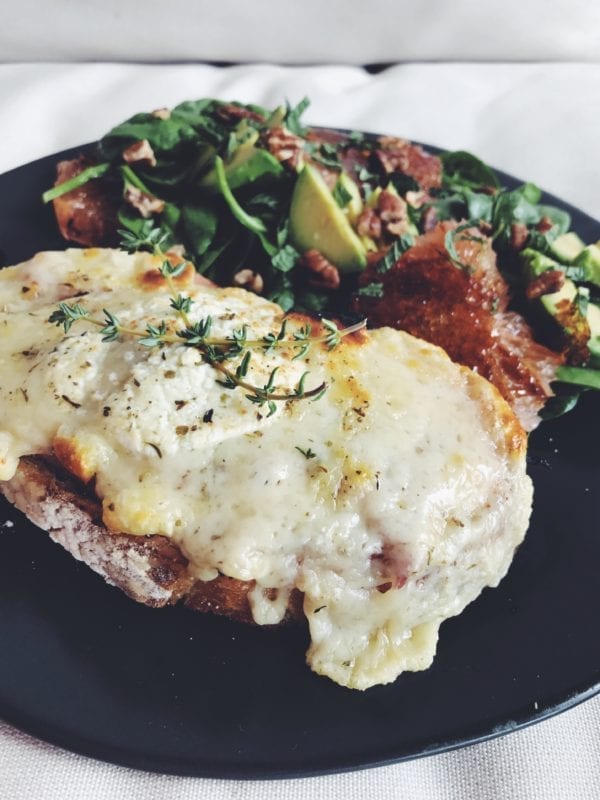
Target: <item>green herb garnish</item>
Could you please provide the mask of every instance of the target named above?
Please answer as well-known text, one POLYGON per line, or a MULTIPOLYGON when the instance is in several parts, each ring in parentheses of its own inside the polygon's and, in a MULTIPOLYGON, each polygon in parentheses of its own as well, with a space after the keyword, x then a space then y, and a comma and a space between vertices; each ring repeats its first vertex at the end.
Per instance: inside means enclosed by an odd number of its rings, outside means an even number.
POLYGON ((309 448, 304 449, 298 446, 295 446, 295 449, 299 451, 307 460, 309 460, 316 457, 316 453, 309 447, 309 448))
POLYGON ((270 415, 276 411, 276 402, 285 402, 308 398, 319 399, 327 388, 325 383, 306 389, 307 371, 294 387, 285 389, 277 386, 275 380, 278 368, 273 369, 266 384, 259 386, 247 381, 253 351, 261 351, 267 354, 279 348, 294 353, 292 360, 304 357, 315 344, 323 344, 333 350, 343 338, 364 328, 366 320, 340 330, 334 320, 322 319, 323 333, 314 337, 308 325, 288 335, 287 330, 288 321, 284 319, 279 330, 258 339, 249 338, 246 326, 233 331, 231 335, 224 338, 211 337, 212 320, 210 315, 193 323, 188 316, 194 302, 191 297, 175 292, 173 281, 187 266, 185 260, 172 265, 161 250, 161 238, 154 230, 146 229, 136 237, 130 232, 124 232, 124 244, 130 249, 151 248, 153 253, 163 258, 159 271, 171 292, 170 307, 181 321, 181 327, 173 331, 165 319, 156 324, 147 323, 144 330, 123 326, 113 313, 105 309, 103 319, 93 318, 82 305, 61 302, 49 318, 49 322, 62 327, 67 334, 74 324, 83 321, 99 328, 104 342, 113 342, 124 336, 133 337, 144 347, 153 348, 176 344, 195 348, 200 352, 204 361, 220 373, 219 383, 227 389, 242 388, 248 400, 259 407, 266 405, 270 415), (237 364, 230 367, 225 363, 237 359, 237 364))

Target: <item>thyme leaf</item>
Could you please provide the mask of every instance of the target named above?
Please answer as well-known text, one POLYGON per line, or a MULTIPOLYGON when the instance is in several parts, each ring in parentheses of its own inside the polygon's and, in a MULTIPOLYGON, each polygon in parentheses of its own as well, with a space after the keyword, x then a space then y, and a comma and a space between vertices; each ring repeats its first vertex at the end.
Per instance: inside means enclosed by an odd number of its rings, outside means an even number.
POLYGON ((58 326, 62 325, 65 333, 68 333, 73 323, 88 316, 88 312, 78 304, 69 306, 67 303, 61 302, 58 307, 50 316, 48 321, 58 326))
POLYGON ((383 283, 379 282, 372 282, 358 289, 358 295, 367 297, 376 298, 382 298, 384 295, 384 290, 383 283))
POLYGON ((309 460, 316 457, 316 453, 309 447, 306 449, 304 449, 298 446, 295 446, 295 449, 299 451, 307 460, 309 460))

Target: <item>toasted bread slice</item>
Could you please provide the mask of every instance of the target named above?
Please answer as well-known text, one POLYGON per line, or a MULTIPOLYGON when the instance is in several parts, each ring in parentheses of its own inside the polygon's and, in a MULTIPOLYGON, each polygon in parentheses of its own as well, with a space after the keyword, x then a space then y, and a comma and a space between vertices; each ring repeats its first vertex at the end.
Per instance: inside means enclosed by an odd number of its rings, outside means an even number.
MULTIPOLYGON (((241 581, 221 574, 210 581, 197 580, 188 570, 189 563, 175 543, 160 535, 137 536, 123 533, 110 534, 102 522, 102 506, 93 493, 61 467, 55 460, 36 456, 23 457, 13 478, 0 484, 1 491, 11 503, 73 556, 87 565, 112 585, 120 589, 133 599, 152 607, 161 607, 183 600, 191 609, 225 616, 249 624, 254 624, 247 593, 254 587, 254 581, 241 581)), ((292 593, 284 621, 302 618, 302 595, 297 591, 292 593)))
POLYGON ((107 535, 106 529, 101 520, 101 505, 89 490, 69 475, 57 462, 36 456, 22 457, 14 478, 1 484, 4 495, 35 524, 48 532, 51 538, 98 573, 108 582, 120 588, 135 600, 157 607, 175 602, 188 591, 193 581, 187 570, 188 563, 176 546, 163 536, 138 537, 126 534, 107 535))

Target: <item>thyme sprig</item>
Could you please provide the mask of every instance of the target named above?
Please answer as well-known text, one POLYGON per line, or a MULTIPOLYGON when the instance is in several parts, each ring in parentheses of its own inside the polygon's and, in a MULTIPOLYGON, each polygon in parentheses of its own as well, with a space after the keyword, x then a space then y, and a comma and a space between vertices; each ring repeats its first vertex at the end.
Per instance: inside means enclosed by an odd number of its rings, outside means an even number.
POLYGON ((74 323, 84 321, 99 328, 104 342, 113 342, 124 336, 136 337, 141 345, 149 348, 160 347, 170 344, 177 344, 197 349, 202 355, 203 360, 220 373, 222 377, 219 384, 228 389, 242 388, 247 399, 258 407, 267 406, 269 416, 276 412, 276 403, 305 399, 319 400, 327 389, 325 381, 312 388, 306 388, 306 380, 309 372, 305 371, 294 388, 282 389, 275 384, 278 366, 272 370, 266 383, 260 386, 246 380, 254 350, 267 354, 277 349, 296 351, 292 360, 305 356, 314 344, 322 344, 331 349, 339 345, 343 338, 364 328, 366 324, 365 320, 344 328, 339 328, 333 320, 322 319, 324 333, 313 336, 311 326, 307 325, 293 333, 290 338, 287 334, 287 320, 283 320, 279 331, 269 333, 261 338, 248 339, 247 326, 234 330, 231 335, 222 338, 210 337, 213 319, 209 316, 192 323, 186 315, 191 305, 191 298, 179 296, 171 299, 171 305, 182 319, 185 326, 174 332, 164 319, 157 324, 147 323, 144 330, 122 325, 117 317, 107 309, 103 309, 104 319, 96 319, 81 305, 61 302, 49 318, 49 322, 63 327, 66 334, 74 323), (227 367, 226 362, 234 358, 241 358, 235 369, 227 367))
POLYGON ((211 315, 192 323, 189 316, 194 300, 176 290, 174 279, 180 276, 188 264, 185 260, 173 265, 162 248, 166 237, 149 221, 137 232, 121 230, 123 248, 129 252, 149 251, 162 260, 158 270, 165 281, 170 293, 170 307, 184 326, 175 331, 164 319, 157 324, 147 323, 143 331, 133 327, 123 326, 112 312, 103 308, 104 319, 93 318, 82 305, 61 302, 48 321, 64 328, 66 334, 73 324, 83 320, 100 328, 103 342, 114 342, 122 336, 136 337, 140 345, 151 348, 174 344, 195 348, 201 353, 203 361, 220 373, 223 378, 217 382, 226 389, 242 388, 248 400, 259 407, 267 405, 269 417, 276 412, 276 403, 310 398, 317 401, 327 389, 325 381, 309 390, 305 385, 308 371, 304 372, 295 387, 281 390, 275 383, 278 367, 272 370, 266 383, 260 387, 247 380, 253 352, 258 350, 268 354, 276 349, 295 350, 292 360, 304 357, 314 344, 322 344, 333 350, 343 338, 364 328, 366 319, 341 330, 333 320, 321 319, 324 333, 312 336, 312 327, 308 324, 294 332, 291 337, 287 335, 287 319, 283 320, 278 332, 268 332, 263 338, 249 339, 247 325, 232 331, 231 335, 223 338, 211 337, 212 321, 211 315), (225 362, 235 358, 241 359, 235 369, 227 367, 225 362))

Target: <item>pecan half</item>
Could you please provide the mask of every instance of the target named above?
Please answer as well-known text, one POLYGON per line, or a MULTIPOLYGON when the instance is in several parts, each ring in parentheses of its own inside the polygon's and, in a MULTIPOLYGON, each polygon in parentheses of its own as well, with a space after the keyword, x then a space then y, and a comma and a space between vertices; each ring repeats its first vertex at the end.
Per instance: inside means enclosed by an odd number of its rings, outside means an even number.
POLYGON ((394 136, 381 136, 378 140, 382 147, 388 149, 394 149, 399 150, 407 147, 411 143, 406 139, 394 136))
POLYGON ((302 257, 300 262, 302 266, 313 274, 310 280, 311 285, 321 288, 330 289, 337 289, 340 284, 340 277, 338 269, 332 264, 316 249, 312 249, 305 252, 302 257))
POLYGON ((217 114, 226 121, 245 119, 250 119, 257 122, 265 122, 264 116, 246 107, 233 104, 222 104, 217 109, 217 114))
POLYGON ((263 141, 269 152, 278 160, 294 170, 299 170, 303 163, 304 159, 303 139, 289 132, 284 126, 279 126, 271 129, 263 135, 263 141))
POLYGON ((156 158, 153 150, 148 140, 146 139, 135 142, 123 150, 122 154, 123 158, 126 163, 135 163, 142 164, 153 167, 156 166, 156 158))
POLYGON ((361 236, 366 236, 376 240, 381 237, 382 229, 382 224, 380 218, 374 209, 365 208, 358 218, 356 226, 358 234, 361 236))
POLYGON ((436 210, 433 206, 429 206, 423 213, 423 223, 424 231, 428 232, 434 229, 438 222, 436 210))
POLYGON ((264 287, 264 280, 260 274, 250 269, 246 268, 239 271, 234 275, 233 280, 234 285, 252 292, 259 294, 261 293, 264 287))
POLYGON ((400 236, 407 232, 409 224, 407 205, 403 199, 397 195, 387 191, 382 191, 378 200, 378 208, 379 214, 384 230, 389 234, 395 236, 400 236))
POLYGON ((512 248, 517 251, 523 249, 528 239, 529 233, 526 225, 522 223, 514 223, 511 225, 510 236, 510 244, 512 248))
POLYGON ((553 223, 551 219, 547 216, 543 216, 537 224, 536 226, 536 230, 542 233, 549 231, 553 227, 553 223))
POLYGON ((124 193, 124 200, 138 210, 143 218, 148 219, 154 214, 161 213, 164 209, 165 203, 164 201, 133 186, 128 184, 124 193))
POLYGON ((536 299, 546 294, 557 292, 564 286, 565 280, 565 274, 559 270, 547 270, 529 283, 526 289, 526 295, 529 300, 536 299))
POLYGON ((413 208, 417 209, 423 206, 427 199, 427 193, 423 191, 407 191, 405 195, 406 202, 413 208))

